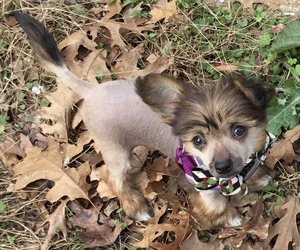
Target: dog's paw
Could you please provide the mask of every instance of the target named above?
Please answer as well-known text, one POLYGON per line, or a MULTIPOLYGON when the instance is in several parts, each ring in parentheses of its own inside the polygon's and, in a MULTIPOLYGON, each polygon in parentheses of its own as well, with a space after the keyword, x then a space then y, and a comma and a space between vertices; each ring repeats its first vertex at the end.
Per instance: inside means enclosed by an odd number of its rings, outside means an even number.
POLYGON ((260 178, 257 180, 257 185, 261 188, 265 187, 266 186, 272 181, 272 177, 270 175, 266 174, 264 175, 260 178))
POLYGON ((125 212, 130 218, 140 221, 147 221, 153 217, 154 216, 154 212, 153 209, 147 200, 144 198, 139 197, 139 198, 129 200, 122 203, 122 206, 125 212))
POLYGON ((243 217, 242 215, 238 214, 237 215, 233 217, 230 219, 229 220, 226 224, 225 222, 225 227, 235 227, 240 226, 242 225, 243 217))
POLYGON ((203 227, 208 229, 215 228, 234 227, 242 225, 243 218, 237 209, 229 204, 226 198, 222 195, 214 191, 202 191, 199 196, 199 193, 190 194, 189 200, 193 206, 192 213, 195 218, 200 221, 203 227))
POLYGON ((219 215, 215 215, 215 219, 212 223, 214 227, 234 227, 241 226, 243 221, 243 217, 236 208, 229 206, 227 206, 227 208, 223 213, 218 216, 219 215))

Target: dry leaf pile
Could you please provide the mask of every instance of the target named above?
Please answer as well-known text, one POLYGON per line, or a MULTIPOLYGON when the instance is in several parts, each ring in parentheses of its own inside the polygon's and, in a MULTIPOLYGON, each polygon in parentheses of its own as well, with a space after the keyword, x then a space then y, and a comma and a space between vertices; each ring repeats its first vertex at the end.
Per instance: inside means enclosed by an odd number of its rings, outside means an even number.
MULTIPOLYGON (((284 134, 283 138, 275 144, 268 159, 268 164, 272 169, 279 165, 282 172, 278 178, 284 179, 287 184, 295 186, 294 191, 286 203, 269 210, 270 217, 265 211, 272 206, 271 199, 253 200, 250 195, 233 200, 245 217, 243 227, 216 231, 205 231, 192 213, 195 198, 189 199, 187 194, 195 192, 175 165, 170 165, 169 161, 155 152, 151 154, 144 148, 137 148, 132 157, 132 166, 145 168, 138 183, 143 189, 146 197, 153 202, 155 217, 147 223, 135 222, 124 217, 117 200, 106 184, 108 173, 101 156, 93 146, 92 139, 82 123, 80 117, 73 112, 80 103, 78 98, 58 81, 56 90, 43 94, 51 103, 50 107, 43 107, 40 114, 44 122, 38 125, 29 124, 19 135, 17 144, 7 140, 1 144, 2 160, 15 178, 15 182, 9 187, 9 191, 19 193, 28 199, 39 196, 46 201, 36 204, 43 213, 36 231, 47 230, 47 235, 43 242, 42 249, 48 249, 53 238, 57 237, 57 229, 65 239, 69 232, 76 232, 83 240, 86 247, 107 246, 113 244, 119 236, 126 244, 137 248, 170 249, 223 249, 226 245, 242 249, 300 249, 299 218, 300 211, 299 194, 299 181, 300 125, 284 134)), ((64 55, 67 65, 75 74, 96 84, 115 79, 131 79, 153 72, 161 72, 172 66, 172 59, 163 54, 150 54, 144 50, 143 31, 151 31, 157 21, 168 22, 179 15, 175 1, 160 0, 152 7, 150 21, 140 17, 131 17, 131 12, 142 9, 140 4, 131 9, 114 1, 108 5, 108 10, 100 7, 91 9, 89 15, 95 18, 102 16, 101 21, 86 25, 63 40, 58 45, 64 55), (115 16, 122 16, 121 21, 116 21, 115 16)))

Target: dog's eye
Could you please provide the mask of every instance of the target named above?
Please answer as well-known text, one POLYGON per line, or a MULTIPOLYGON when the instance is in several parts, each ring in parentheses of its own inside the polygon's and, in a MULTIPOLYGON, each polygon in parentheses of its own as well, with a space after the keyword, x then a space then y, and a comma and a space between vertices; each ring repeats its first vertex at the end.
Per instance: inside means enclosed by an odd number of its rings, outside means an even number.
POLYGON ((198 135, 194 137, 192 141, 193 141, 194 145, 197 147, 201 147, 205 145, 206 141, 203 136, 199 135, 198 135))
POLYGON ((244 126, 240 125, 236 125, 235 127, 234 125, 233 132, 233 136, 236 137, 240 137, 244 136, 246 132, 246 128, 244 126))

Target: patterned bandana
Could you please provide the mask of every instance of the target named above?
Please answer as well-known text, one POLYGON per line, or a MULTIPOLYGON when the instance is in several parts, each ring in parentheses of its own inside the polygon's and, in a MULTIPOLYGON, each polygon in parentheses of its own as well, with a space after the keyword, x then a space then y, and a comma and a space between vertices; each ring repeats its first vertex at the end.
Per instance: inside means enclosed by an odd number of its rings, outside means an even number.
POLYGON ((248 192, 248 188, 245 182, 252 176, 259 166, 259 165, 264 164, 265 160, 269 154, 270 148, 271 148, 274 137, 273 135, 267 132, 266 135, 266 141, 264 149, 257 152, 251 157, 247 161, 243 169, 240 174, 231 178, 219 178, 212 176, 210 172, 206 168, 200 158, 194 156, 188 155, 184 153, 184 147, 183 143, 179 140, 179 145, 176 151, 176 156, 175 160, 178 165, 184 172, 188 181, 195 185, 196 190, 200 191, 203 190, 213 190, 221 193, 226 196, 238 194, 246 195, 248 192))

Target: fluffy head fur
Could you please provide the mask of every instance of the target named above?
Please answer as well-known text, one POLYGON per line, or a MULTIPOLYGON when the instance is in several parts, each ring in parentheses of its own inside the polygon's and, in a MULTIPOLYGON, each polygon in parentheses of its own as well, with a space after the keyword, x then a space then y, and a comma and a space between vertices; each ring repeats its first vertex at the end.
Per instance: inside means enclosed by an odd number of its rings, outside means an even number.
POLYGON ((242 76, 237 74, 233 74, 221 78, 220 82, 208 88, 204 88, 182 83, 176 80, 170 81, 169 77, 165 80, 163 75, 151 75, 138 79, 136 83, 137 92, 148 105, 152 107, 154 111, 160 114, 164 121, 172 126, 174 134, 178 136, 183 142, 187 153, 201 158, 204 164, 214 176, 221 177, 231 177, 241 172, 247 159, 255 152, 259 150, 264 146, 265 140, 266 112, 267 104, 273 95, 273 90, 265 88, 262 84, 255 83, 248 80, 242 76), (240 132, 239 137, 235 133, 240 132), (244 129, 244 132, 239 129, 244 129))

